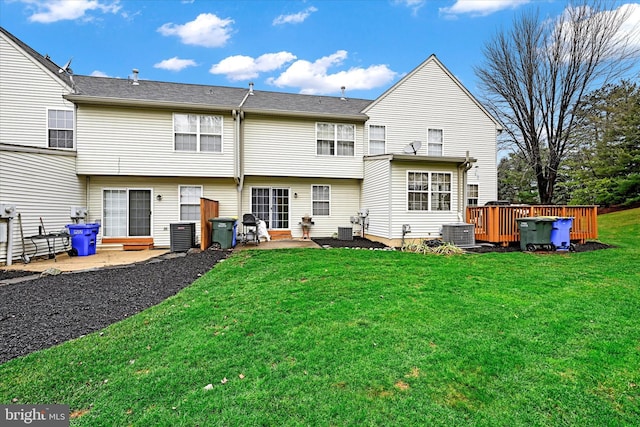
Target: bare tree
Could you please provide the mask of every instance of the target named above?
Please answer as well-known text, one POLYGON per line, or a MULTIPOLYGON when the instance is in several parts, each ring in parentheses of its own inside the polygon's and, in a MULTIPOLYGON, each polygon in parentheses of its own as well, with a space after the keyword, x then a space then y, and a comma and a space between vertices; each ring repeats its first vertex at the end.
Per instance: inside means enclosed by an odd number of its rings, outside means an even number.
POLYGON ((487 107, 502 121, 508 143, 534 172, 541 204, 552 203, 559 166, 570 150, 570 137, 575 125, 575 114, 585 93, 625 74, 638 60, 639 49, 621 31, 631 12, 630 7, 620 7, 614 11, 606 9, 613 3, 595 0, 569 6, 558 18, 541 20, 538 12, 526 12, 515 19, 511 29, 499 32, 484 47, 485 62, 474 70, 478 76, 487 107))

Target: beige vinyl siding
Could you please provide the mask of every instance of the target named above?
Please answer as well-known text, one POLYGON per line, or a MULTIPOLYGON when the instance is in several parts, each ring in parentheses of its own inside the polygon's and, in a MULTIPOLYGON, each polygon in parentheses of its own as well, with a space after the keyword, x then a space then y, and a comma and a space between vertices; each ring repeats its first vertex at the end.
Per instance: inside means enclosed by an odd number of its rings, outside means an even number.
MULTIPOLYGON (((342 122, 355 125, 355 153, 354 157, 340 156, 317 156, 316 137, 316 124, 319 120, 263 117, 254 115, 247 115, 243 126, 244 148, 244 171, 245 175, 271 176, 323 177, 328 178, 354 178, 361 179, 363 175, 362 157, 364 152, 364 128, 362 123, 342 122)), ((331 120, 326 120, 322 122, 339 123, 331 120)))
POLYGON ((366 233, 385 238, 390 238, 391 228, 391 172, 389 158, 384 158, 376 160, 369 159, 364 161, 365 174, 365 178, 363 182, 362 208, 369 209, 369 227, 366 233))
MULTIPOLYGON (((170 224, 180 222, 179 192, 179 185, 203 186, 203 197, 219 201, 219 212, 221 217, 232 217, 237 216, 237 193, 234 181, 228 178, 167 178, 145 177, 91 177, 89 188, 89 217, 91 222, 102 222, 103 194, 103 189, 146 189, 151 190, 152 216, 152 235, 155 247, 170 247, 170 224), (158 195, 162 195, 162 200, 157 200, 158 195)), ((196 241, 201 242, 200 222, 196 222, 196 241)), ((102 229, 98 237, 98 242, 101 243, 102 235, 102 229)))
POLYGON ((47 119, 47 108, 60 109, 73 109, 73 104, 64 100, 62 96, 70 92, 62 82, 53 76, 45 69, 25 54, 2 35, 0 37, 0 143, 44 148, 48 147, 47 119))
POLYGON ((245 213, 251 213, 251 188, 256 187, 266 187, 289 188, 290 210, 289 224, 292 237, 297 238, 302 237, 302 230, 300 224, 302 217, 308 215, 312 217, 315 224, 310 231, 311 237, 328 237, 338 232, 338 227, 351 227, 350 218, 358 213, 361 188, 361 181, 352 179, 340 179, 312 178, 292 179, 273 177, 250 177, 245 180, 242 203, 243 211, 239 218, 245 213), (312 185, 330 185, 330 216, 312 216, 312 200, 311 189, 312 185))
POLYGON ((404 148, 413 141, 422 141, 422 146, 417 155, 427 155, 427 132, 429 128, 443 130, 443 156, 464 157, 468 150, 470 157, 476 158, 482 185, 481 190, 480 203, 497 197, 496 151, 496 124, 487 115, 447 73, 434 59, 426 62, 402 83, 387 93, 365 112, 370 117, 369 124, 385 123, 387 132, 387 153, 402 153, 404 148))
POLYGON ((443 224, 458 222, 458 198, 456 192, 458 188, 459 176, 455 167, 450 167, 434 164, 422 164, 394 162, 392 172, 392 215, 391 228, 392 232, 390 238, 402 238, 402 224, 409 224, 411 228, 411 234, 408 238, 435 238, 440 236, 440 231, 443 224), (450 211, 409 211, 407 205, 407 171, 432 172, 444 172, 451 173, 452 198, 450 211))
MULTIPOLYGON (((69 152, 47 154, 9 151, 0 146, 0 203, 16 204, 16 213, 21 213, 26 241, 26 251, 29 256, 33 255, 35 248, 27 236, 37 235, 41 216, 47 232, 57 232, 65 229, 65 225, 70 223, 70 207, 75 206, 85 206, 85 180, 75 175, 75 153, 69 152)), ((22 245, 17 215, 14 221, 13 250, 13 259, 16 263, 22 251, 22 245)), ((6 262, 6 243, 0 243, 0 262, 6 262)), ((39 241, 39 248, 46 247, 45 241, 39 241)), ((46 250, 37 254, 46 254, 46 250)))
POLYGON ((223 153, 174 151, 173 111, 167 110, 146 110, 110 107, 99 107, 80 105, 77 111, 77 132, 78 174, 94 175, 214 177, 233 177, 234 163, 233 137, 234 127, 231 116, 223 115, 223 153))

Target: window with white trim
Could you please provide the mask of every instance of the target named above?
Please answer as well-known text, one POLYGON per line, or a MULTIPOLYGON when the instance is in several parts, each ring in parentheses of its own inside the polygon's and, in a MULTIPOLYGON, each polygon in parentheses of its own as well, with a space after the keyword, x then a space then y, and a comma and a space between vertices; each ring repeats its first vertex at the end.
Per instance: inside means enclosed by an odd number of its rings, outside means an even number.
POLYGON ((222 134, 223 120, 222 116, 199 115, 193 114, 180 114, 174 113, 174 147, 176 151, 207 152, 222 153, 222 134))
POLYGON ((407 207, 409 211, 451 211, 452 190, 450 173, 423 172, 415 171, 409 171, 407 174, 407 198, 408 202, 407 207))
POLYGON ((443 133, 442 129, 428 129, 427 144, 428 142, 428 156, 443 156, 443 133))
POLYGON ((202 186, 179 186, 180 221, 196 222, 200 221, 200 199, 202 196, 202 186))
POLYGON ((312 185, 312 216, 330 216, 330 186, 326 185, 312 185))
POLYGON ((355 156, 355 125, 347 124, 321 123, 316 123, 317 155, 340 156, 355 156))
POLYGON ((73 148, 74 110, 67 110, 47 109, 48 148, 73 148))
POLYGON ((479 186, 478 184, 467 184, 467 206, 478 206, 478 202, 479 186))
POLYGON ((386 150, 386 127, 381 125, 369 125, 369 155, 385 154, 386 150))

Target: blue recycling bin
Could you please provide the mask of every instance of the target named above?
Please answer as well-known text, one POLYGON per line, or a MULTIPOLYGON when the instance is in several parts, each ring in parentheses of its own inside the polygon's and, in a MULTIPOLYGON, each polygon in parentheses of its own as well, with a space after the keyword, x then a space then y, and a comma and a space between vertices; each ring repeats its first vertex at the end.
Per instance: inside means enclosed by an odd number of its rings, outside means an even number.
POLYGON ((571 245, 570 237, 570 233, 572 226, 573 218, 569 217, 559 217, 552 223, 551 238, 551 243, 555 246, 557 251, 567 251, 573 249, 571 245))
POLYGON ((90 223, 88 224, 69 224, 65 226, 69 231, 71 238, 71 246, 76 252, 78 256, 85 256, 94 255, 96 252, 96 245, 97 235, 101 224, 95 223, 90 223))

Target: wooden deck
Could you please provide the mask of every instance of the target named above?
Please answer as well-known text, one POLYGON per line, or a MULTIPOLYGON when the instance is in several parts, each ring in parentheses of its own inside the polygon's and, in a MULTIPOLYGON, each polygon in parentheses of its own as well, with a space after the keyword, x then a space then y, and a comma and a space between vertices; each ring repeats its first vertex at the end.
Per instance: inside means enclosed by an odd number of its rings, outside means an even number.
POLYGON ((483 241, 500 244, 506 246, 513 242, 520 241, 517 219, 524 217, 553 216, 574 218, 570 234, 571 240, 583 243, 589 239, 597 239, 598 235, 597 226, 597 206, 560 206, 515 205, 511 206, 495 206, 467 207, 466 222, 475 225, 475 241, 483 241))

